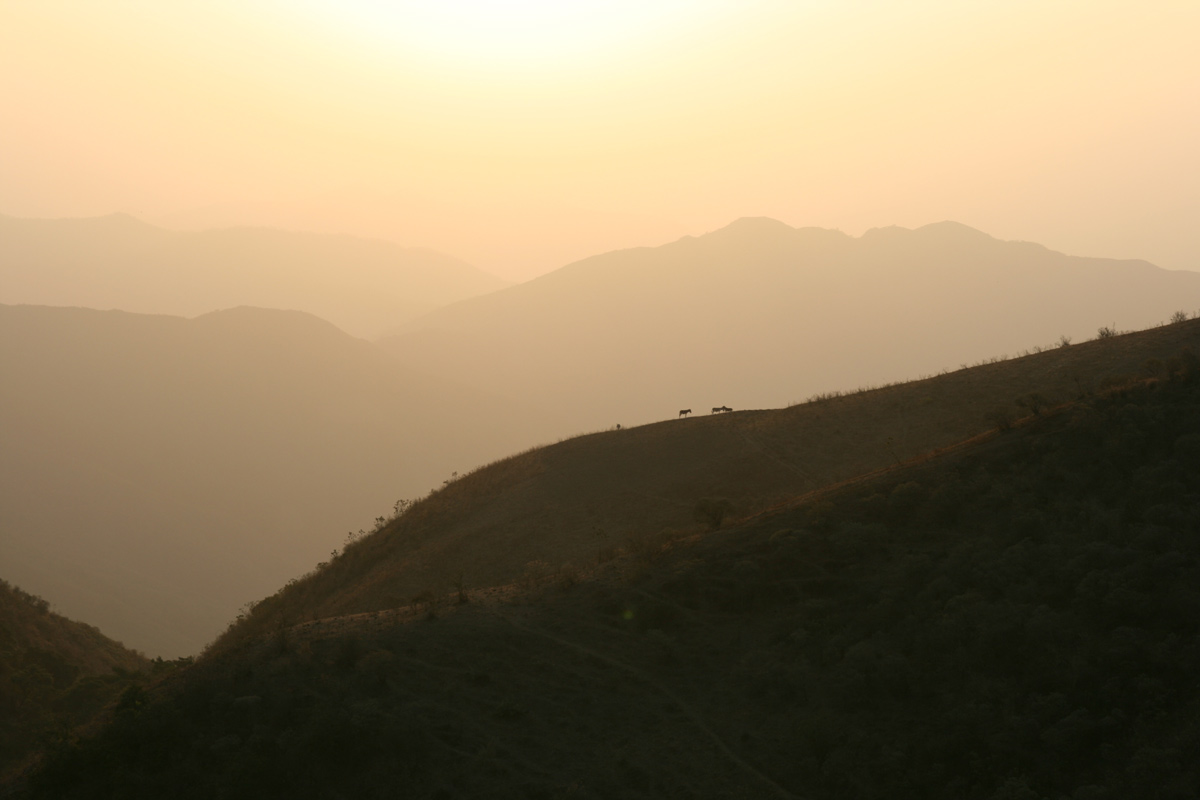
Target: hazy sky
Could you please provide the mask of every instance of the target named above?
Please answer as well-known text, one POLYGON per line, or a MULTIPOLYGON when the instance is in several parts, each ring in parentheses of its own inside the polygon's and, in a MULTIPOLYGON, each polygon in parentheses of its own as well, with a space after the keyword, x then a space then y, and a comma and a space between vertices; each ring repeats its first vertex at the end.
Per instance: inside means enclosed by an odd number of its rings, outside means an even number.
POLYGON ((986 0, 719 2, 707 0, 441 0, 426 2, 360 0, 0 0, 0 213, 21 216, 73 216, 125 211, 174 227, 256 224, 367 234, 446 251, 508 278, 523 279, 595 252, 706 232, 747 214, 859 232, 870 227, 956 219, 1003 238, 1034 240, 1074 254, 1147 258, 1164 267, 1200 269, 1200 3, 1190 0, 1145 2, 986 0))

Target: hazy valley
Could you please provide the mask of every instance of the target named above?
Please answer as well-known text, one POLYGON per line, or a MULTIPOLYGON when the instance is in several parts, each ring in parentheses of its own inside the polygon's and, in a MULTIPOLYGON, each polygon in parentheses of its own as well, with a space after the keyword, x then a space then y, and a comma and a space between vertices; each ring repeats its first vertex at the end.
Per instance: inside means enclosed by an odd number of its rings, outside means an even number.
POLYGON ((225 627, 238 607, 311 568, 343 543, 347 532, 369 527, 400 498, 417 496, 452 475, 530 445, 553 415, 402 368, 374 347, 304 313, 240 308, 189 319, 67 308, 1 306, 0 311, 0 415, 4 417, 0 490, 0 557, 5 578, 49 598, 67 615, 91 622, 132 647, 169 657, 193 654, 225 627))
MULTIPOLYGON (((744 219, 705 237, 594 257, 531 282, 445 305, 373 344, 303 311, 242 307, 185 317, 32 305, 0 305, 2 576, 132 647, 171 659, 204 651, 196 663, 133 660, 106 674, 121 646, 101 638, 66 650, 52 635, 7 635, 0 672, 18 727, 57 741, 49 759, 11 779, 12 791, 58 796, 281 790, 322 795, 336 786, 373 797, 402 773, 420 796, 471 796, 490 786, 517 796, 663 796, 671 786, 781 795, 876 796, 890 785, 965 787, 979 797, 1028 784, 1067 786, 1082 774, 1025 761, 1021 744, 971 779, 952 763, 928 770, 878 766, 858 780, 842 765, 859 746, 872 765, 917 745, 887 738, 906 725, 934 725, 927 711, 975 697, 977 686, 930 683, 952 665, 917 636, 944 602, 968 603, 976 573, 1005 546, 1003 558, 1087 560, 1100 542, 1077 515, 1118 514, 1090 488, 1124 480, 1101 470, 1079 483, 1063 476, 1144 434, 1152 445, 1111 461, 1115 470, 1165 470, 1179 488, 1150 494, 1102 536, 1188 524, 1194 476, 1190 435, 1200 344, 1200 276, 1129 262, 1071 258, 1031 244, 1002 242, 954 223, 852 236, 744 219), (865 741, 874 702, 895 719, 865 741), (586 726, 565 729, 572 708, 586 708, 586 726), (1051 480, 1041 492, 1012 464, 1051 480), (1080 439, 1076 429, 1129 431, 1080 439), (1027 528, 1050 536, 1029 549, 1027 528), (1116 326, 1152 327, 1121 336, 1116 326)), ((992 582, 981 600, 1026 620, 1050 602, 1057 631, 1103 651, 1113 630, 1075 631, 1091 570, 1030 576, 1016 596, 992 582)), ((1084 687, 1045 713, 1022 707, 1043 738, 1081 707, 1093 722, 1097 692, 1084 687)), ((1127 555, 1179 588, 1195 565, 1189 544, 1158 566, 1156 543, 1127 555)), ((12 590, 17 632, 69 626, 37 597, 12 590)), ((993 677, 1006 703, 1031 703, 1022 678, 1002 663, 993 677)), ((1117 775, 1066 750, 1062 757, 1115 786, 1144 787, 1135 771, 1117 775)), ((1192 635, 1186 624, 1146 618, 1148 642, 1192 635)), ((1139 667, 1153 675, 1191 663, 1186 648, 1139 667)), ((1157 746, 1165 735, 1148 729, 1111 747, 1157 746)), ((970 737, 997 723, 990 706, 977 708, 970 737)), ((994 646, 973 640, 959 656, 986 661, 994 646)), ((11 769, 32 748, 26 743, 3 762, 11 769)), ((1180 587, 1171 614, 1193 601, 1180 587)), ((229 297, 252 296, 224 278, 229 297)))
MULTIPOLYGON (((398 781, 411 796, 580 796, 1043 797, 1189 796, 1197 789, 1194 669, 1199 552, 1195 543, 1200 322, 1192 320, 863 394, 767 412, 745 412, 596 434, 494 464, 419 502, 307 578, 261 603, 197 663, 126 691, 99 733, 59 751, 13 790, 53 797, 326 795, 394 796, 398 781), (504 495, 545 493, 560 500, 550 516, 570 518, 576 504, 618 508, 633 485, 655 495, 659 489, 612 456, 632 447, 643 457, 697 448, 711 452, 706 482, 693 484, 690 522, 668 496, 646 502, 639 525, 611 548, 601 542, 574 565, 530 564, 503 590, 423 592, 403 608, 379 589, 404 586, 403 570, 375 580, 373 570, 444 535, 457 509, 486 508, 504 495), (742 502, 759 473, 739 484, 746 452, 724 434, 732 426, 786 444, 808 414, 861 423, 876 436, 899 428, 891 412, 906 399, 934 407, 901 464, 879 457, 876 472, 832 486, 795 474, 757 509, 734 503, 721 519, 704 500, 719 490, 742 502), (570 477, 598 470, 608 475, 607 496, 588 497, 570 477), (932 424, 938 417, 963 420, 957 432, 932 424), (660 529, 653 514, 682 523, 660 529)), ((491 541, 535 559, 555 547, 554 539, 516 542, 495 531, 491 541)), ((857 441, 866 469, 880 442, 857 441)))
MULTIPOLYGON (((1168 309, 1200 307, 1200 274, 1163 271, 1145 263, 1070 258, 1033 244, 1002 242, 955 223, 871 232, 862 237, 747 218, 703 237, 598 256, 521 285, 445 306, 373 346, 301 312, 236 309, 190 319, 21 305, 3 308, 5 444, 3 517, 6 576, 137 648, 172 657, 195 652, 221 630, 236 608, 306 571, 400 499, 414 499, 451 477, 530 446, 591 430, 675 417, 679 409, 778 407, 813 394, 879 384, 1068 338, 1083 340, 1113 319, 1142 326, 1160 321, 1168 309)), ((632 531, 680 525, 700 495, 724 495, 744 509, 964 438, 993 410, 999 385, 926 394, 909 387, 892 392, 882 427, 877 403, 835 404, 836 426, 813 405, 776 415, 729 418, 690 446, 673 443, 696 422, 630 430, 613 453, 560 471, 552 460, 578 443, 524 457, 525 469, 560 475, 555 489, 529 495, 507 477, 483 515, 463 506, 441 522, 439 539, 404 550, 390 593, 396 602, 459 577, 474 586, 509 578, 534 548, 552 563, 576 560, 591 547, 615 544, 632 531)), ((89 220, 4 221, 6 276, 38 276, 46 296, 64 304, 88 290, 137 307, 137 290, 169 285, 183 265, 213 288, 208 300, 180 291, 187 304, 262 297, 251 281, 274 274, 281 292, 309 286, 344 244, 353 258, 374 243, 254 230, 175 235, 122 216, 89 220), (237 258, 259 265, 239 278, 237 258)), ((1040 355, 1041 373, 1003 388, 1007 403, 1038 388, 1060 398, 1101 376, 1072 366, 1074 349, 1040 355)), ((381 308, 392 299, 350 282, 342 290, 381 308)), ((5 281, 6 296, 28 284, 5 281)))
POLYGON ((1200 796, 1200 103, 1200 2, 843 3, 505 0, 172 2, 0 4, 0 800, 474 800, 1192 800, 1200 796))
POLYGON ((327 320, 355 336, 374 337, 446 303, 499 289, 507 283, 446 255, 378 240, 261 228, 234 228, 189 232, 164 230, 122 213, 102 217, 75 219, 20 219, 0 215, 0 303, 71 306, 190 317, 240 305, 305 311, 327 320))

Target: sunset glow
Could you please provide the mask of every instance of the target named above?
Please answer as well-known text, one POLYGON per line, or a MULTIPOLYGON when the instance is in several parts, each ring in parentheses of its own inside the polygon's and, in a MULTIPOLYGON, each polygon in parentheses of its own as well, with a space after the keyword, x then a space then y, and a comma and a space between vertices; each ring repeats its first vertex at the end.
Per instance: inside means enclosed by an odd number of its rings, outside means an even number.
POLYGON ((0 213, 31 217, 95 215, 122 210, 166 226, 195 229, 245 223, 367 235, 448 252, 510 279, 524 279, 597 252, 703 233, 750 214, 859 233, 871 227, 955 219, 1006 238, 1035 240, 1072 253, 1145 258, 1175 270, 1200 265, 1199 200, 1200 58, 1194 45, 1200 7, 1191 2, 1131 3, 775 2, 402 2, 321 0, 147 4, 129 0, 100 4, 64 1, 5 5, 0 33, 0 92, 8 112, 0 139, 0 213))
POLYGON ((583 0, 567 3, 544 0, 450 0, 446 2, 385 2, 381 0, 310 0, 299 5, 315 19, 361 41, 364 45, 397 51, 447 67, 464 66, 511 71, 538 69, 553 69, 618 58, 627 47, 688 25, 713 12, 713 2, 688 3, 676 0, 649 2, 583 0))
POLYGON ((678 798, 1098 800, 1200 796, 1200 90, 1199 0, 0 0, 0 798, 678 798))

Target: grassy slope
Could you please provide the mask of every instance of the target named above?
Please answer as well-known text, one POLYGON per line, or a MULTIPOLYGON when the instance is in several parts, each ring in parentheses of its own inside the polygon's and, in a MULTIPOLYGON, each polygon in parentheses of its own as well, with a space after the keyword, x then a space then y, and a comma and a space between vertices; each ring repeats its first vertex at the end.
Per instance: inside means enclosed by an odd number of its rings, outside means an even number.
POLYGON ((105 735, 61 756, 33 784, 43 796, 416 797, 729 797, 1082 799, 1194 797, 1200 788, 1200 694, 1194 678, 1200 659, 1200 376, 1193 356, 1183 372, 1131 384, 942 455, 820 493, 717 534, 672 543, 614 563, 596 581, 547 585, 505 604, 470 603, 447 615, 377 631, 350 624, 337 636, 305 637, 294 631, 209 657, 157 691, 155 701, 124 709, 105 735))
POLYGON ((531 561, 586 567, 596 562, 598 550, 624 545, 629 538, 694 527, 697 501, 719 495, 733 502, 735 517, 755 513, 803 493, 959 442, 993 427, 988 416, 998 409, 1016 416, 1027 414, 1014 403, 1034 392, 1059 403, 1096 389, 1108 376, 1139 373, 1149 359, 1167 360, 1187 345, 1200 350, 1200 320, 1100 340, 867 392, 782 409, 697 417, 584 436, 509 458, 467 475, 417 504, 411 511, 379 533, 351 547, 334 563, 261 604, 243 630, 259 631, 312 618, 395 607, 426 591, 447 592, 460 575, 466 587, 499 585, 518 579, 531 561))
POLYGON ((83 722, 126 687, 132 674, 149 668, 149 662, 141 655, 108 638, 92 626, 68 619, 50 611, 47 602, 0 580, 0 774, 13 766, 20 758, 66 726, 83 722))

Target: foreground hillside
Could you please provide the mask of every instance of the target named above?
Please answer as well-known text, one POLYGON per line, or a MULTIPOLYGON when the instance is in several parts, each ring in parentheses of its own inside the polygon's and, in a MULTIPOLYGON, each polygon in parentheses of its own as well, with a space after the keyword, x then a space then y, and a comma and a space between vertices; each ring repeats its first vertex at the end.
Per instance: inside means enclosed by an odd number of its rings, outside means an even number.
POLYGON ((321 636, 287 628, 207 658, 121 713, 103 734, 57 754, 29 786, 36 797, 598 797, 1021 798, 1186 798, 1200 793, 1200 646, 1200 361, 1186 350, 1147 377, 1111 381, 1109 388, 928 460, 820 493, 718 532, 637 548, 582 584, 563 573, 505 602, 472 601, 399 626, 348 620, 321 636))
POLYGON ((439 306, 502 288, 506 283, 453 258, 430 251, 401 247, 385 241, 258 228, 242 228, 189 232, 168 231, 120 214, 85 219, 19 219, 0 215, 0 303, 87 307, 190 317, 224 308, 244 305, 305 311, 320 317, 357 336, 374 336, 439 306))
POLYGON ((657 247, 618 251, 589 258, 518 286, 449 306, 412 323, 402 334, 383 340, 409 366, 488 388, 518 400, 562 408, 579 430, 664 420, 680 409, 776 407, 821 392, 906 379, 1057 341, 1063 334, 1082 341, 1103 325, 1134 330, 1161 322, 1173 309, 1200 309, 1200 273, 1165 271, 1144 262, 1071 257, 1031 243, 1001 241, 957 223, 872 230, 857 239, 833 230, 791 227, 771 219, 743 219, 713 233, 657 247))
POLYGON ((0 580, 0 776, 4 775, 25 756, 59 739, 70 727, 84 722, 136 681, 151 665, 144 657, 105 637, 98 629, 51 612, 47 601, 0 580))
POLYGON ((535 430, 549 415, 402 369, 374 347, 304 313, 241 308, 190 319, 64 308, 0 307, 0 560, 8 578, 55 601, 66 614, 87 621, 150 655, 173 657, 196 653, 216 635, 241 606, 302 573, 402 497, 422 493, 451 475, 537 441, 535 430))
POLYGON ((259 604, 243 628, 250 632, 314 618, 401 606, 418 594, 508 583, 521 577, 535 561, 534 570, 594 564, 599 554, 627 544, 629 540, 692 528, 715 505, 727 505, 731 518, 759 512, 795 496, 955 444, 1038 408, 1067 402, 1096 391, 1115 378, 1158 370, 1185 346, 1200 350, 1200 319, 1085 343, 882 389, 775 410, 711 415, 579 437, 504 460, 453 482, 368 539, 350 547, 325 568, 259 604))

